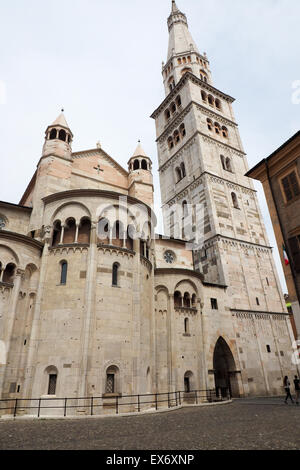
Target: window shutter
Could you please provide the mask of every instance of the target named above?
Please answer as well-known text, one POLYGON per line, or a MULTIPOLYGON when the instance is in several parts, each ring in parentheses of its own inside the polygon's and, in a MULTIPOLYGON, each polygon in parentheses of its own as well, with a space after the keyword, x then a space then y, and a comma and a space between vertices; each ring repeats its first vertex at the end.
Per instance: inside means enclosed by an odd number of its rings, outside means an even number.
POLYGON ((298 196, 300 193, 299 185, 298 182, 295 171, 289 175, 289 179, 292 189, 294 196, 298 196))
POLYGON ((289 178, 287 177, 286 177, 282 179, 282 181, 283 187, 287 201, 288 201, 292 200, 293 196, 293 194, 291 190, 289 182, 289 178))

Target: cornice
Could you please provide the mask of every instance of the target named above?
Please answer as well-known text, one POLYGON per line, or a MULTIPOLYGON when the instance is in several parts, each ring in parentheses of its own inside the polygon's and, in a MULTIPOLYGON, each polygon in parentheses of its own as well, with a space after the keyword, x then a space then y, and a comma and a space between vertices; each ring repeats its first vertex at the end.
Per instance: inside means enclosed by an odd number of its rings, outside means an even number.
POLYGON ((0 208, 2 207, 6 207, 10 209, 20 210, 21 211, 30 212, 32 211, 32 207, 25 206, 7 202, 3 201, 0 201, 0 208))
POLYGON ((229 150, 230 155, 236 155, 242 158, 242 156, 246 156, 246 153, 236 148, 224 143, 220 142, 217 140, 198 130, 196 130, 192 136, 164 163, 159 167, 158 171, 164 171, 173 160, 176 156, 177 157, 180 152, 184 150, 188 143, 198 135, 200 135, 205 138, 203 140, 207 139, 207 141, 212 141, 218 145, 218 147, 222 148, 222 149, 227 151, 229 150))
POLYGON ((222 235, 222 234, 219 234, 219 233, 208 239, 203 242, 203 247, 208 247, 214 244, 214 243, 222 240, 224 244, 225 243, 230 244, 234 246, 238 246, 248 248, 254 248, 259 251, 262 252, 268 253, 272 251, 272 247, 264 245, 258 244, 252 242, 239 239, 222 235))
POLYGON ((174 268, 170 267, 172 268, 156 268, 154 272, 155 275, 162 275, 166 274, 167 275, 174 274, 178 274, 195 277, 203 282, 204 280, 204 275, 193 270, 186 269, 182 268, 174 268))
POLYGON ((193 190, 202 183, 202 178, 206 175, 210 176, 211 180, 222 184, 225 182, 227 186, 231 189, 240 190, 241 187, 243 193, 246 194, 252 195, 258 191, 247 187, 218 176, 204 170, 199 177, 191 182, 175 196, 170 199, 164 203, 170 206, 177 202, 175 201, 181 200, 184 196, 188 194, 188 189, 193 190))
POLYGON ((189 79, 195 83, 199 84, 203 88, 213 93, 227 101, 232 102, 236 100, 232 97, 222 92, 211 85, 205 82, 198 78, 193 74, 189 72, 186 72, 175 87, 156 110, 152 113, 151 118, 155 119, 168 103, 171 102, 174 97, 180 90, 187 80, 189 79))
POLYGON ((236 309, 230 308, 230 311, 238 314, 239 313, 243 315, 244 313, 245 315, 249 314, 249 315, 263 318, 264 316, 275 315, 287 317, 291 316, 293 315, 287 312, 280 312, 264 311, 258 310, 260 311, 248 310, 236 309))
POLYGON ((43 243, 30 237, 20 234, 13 232, 2 230, 0 230, 0 239, 12 240, 13 241, 23 243, 27 245, 32 246, 37 249, 42 250, 42 249, 44 245, 43 243))

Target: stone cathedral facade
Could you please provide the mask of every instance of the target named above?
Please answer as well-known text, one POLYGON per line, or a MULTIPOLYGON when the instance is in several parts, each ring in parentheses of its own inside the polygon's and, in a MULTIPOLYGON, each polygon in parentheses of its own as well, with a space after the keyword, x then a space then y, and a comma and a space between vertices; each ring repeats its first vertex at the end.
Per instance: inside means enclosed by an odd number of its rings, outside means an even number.
POLYGON ((37 168, 19 204, 0 202, 0 398, 82 397, 156 393, 180 390, 204 390, 214 388, 224 394, 229 390, 233 396, 281 394, 283 377, 297 372, 291 361, 293 334, 252 181, 244 176, 248 168, 232 106, 234 99, 213 86, 212 77, 207 56, 199 52, 188 29, 187 20, 173 1, 171 14, 168 20, 169 46, 167 61, 162 70, 166 97, 152 115, 156 124, 160 180, 166 233, 171 236, 155 235, 151 162, 139 143, 125 170, 98 145, 93 149, 72 153, 73 135, 63 113, 46 129, 44 146, 37 168), (198 206, 202 215, 201 224, 197 225, 198 206))

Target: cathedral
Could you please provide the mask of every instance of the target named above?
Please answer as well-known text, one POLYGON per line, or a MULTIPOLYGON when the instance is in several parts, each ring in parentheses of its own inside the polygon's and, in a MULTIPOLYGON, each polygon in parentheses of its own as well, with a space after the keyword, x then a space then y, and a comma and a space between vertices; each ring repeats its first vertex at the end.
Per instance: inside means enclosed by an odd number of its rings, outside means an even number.
POLYGON ((295 375, 296 369, 291 360, 293 333, 253 183, 245 174, 248 167, 232 106, 234 99, 214 86, 208 56, 200 53, 189 30, 186 15, 180 11, 174 0, 168 21, 169 39, 168 57, 161 70, 166 97, 152 114, 156 127, 158 159, 165 235, 155 233, 156 218, 153 209, 152 161, 139 143, 125 169, 98 145, 94 149, 72 152, 73 134, 63 113, 46 129, 44 146, 36 171, 18 204, 0 202, 0 398, 103 397, 214 389, 224 396, 229 393, 234 397, 283 394, 283 377, 295 375))

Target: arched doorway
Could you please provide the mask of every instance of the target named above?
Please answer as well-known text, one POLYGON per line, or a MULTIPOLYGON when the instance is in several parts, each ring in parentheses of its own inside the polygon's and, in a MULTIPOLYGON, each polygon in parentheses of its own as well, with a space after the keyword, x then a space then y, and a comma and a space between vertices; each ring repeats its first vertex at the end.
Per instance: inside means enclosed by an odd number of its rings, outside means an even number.
POLYGON ((229 392, 232 397, 240 397, 238 382, 236 374, 237 374, 235 361, 231 351, 225 340, 221 336, 217 342, 215 347, 213 359, 213 364, 215 379, 215 385, 217 394, 225 398, 229 392))

